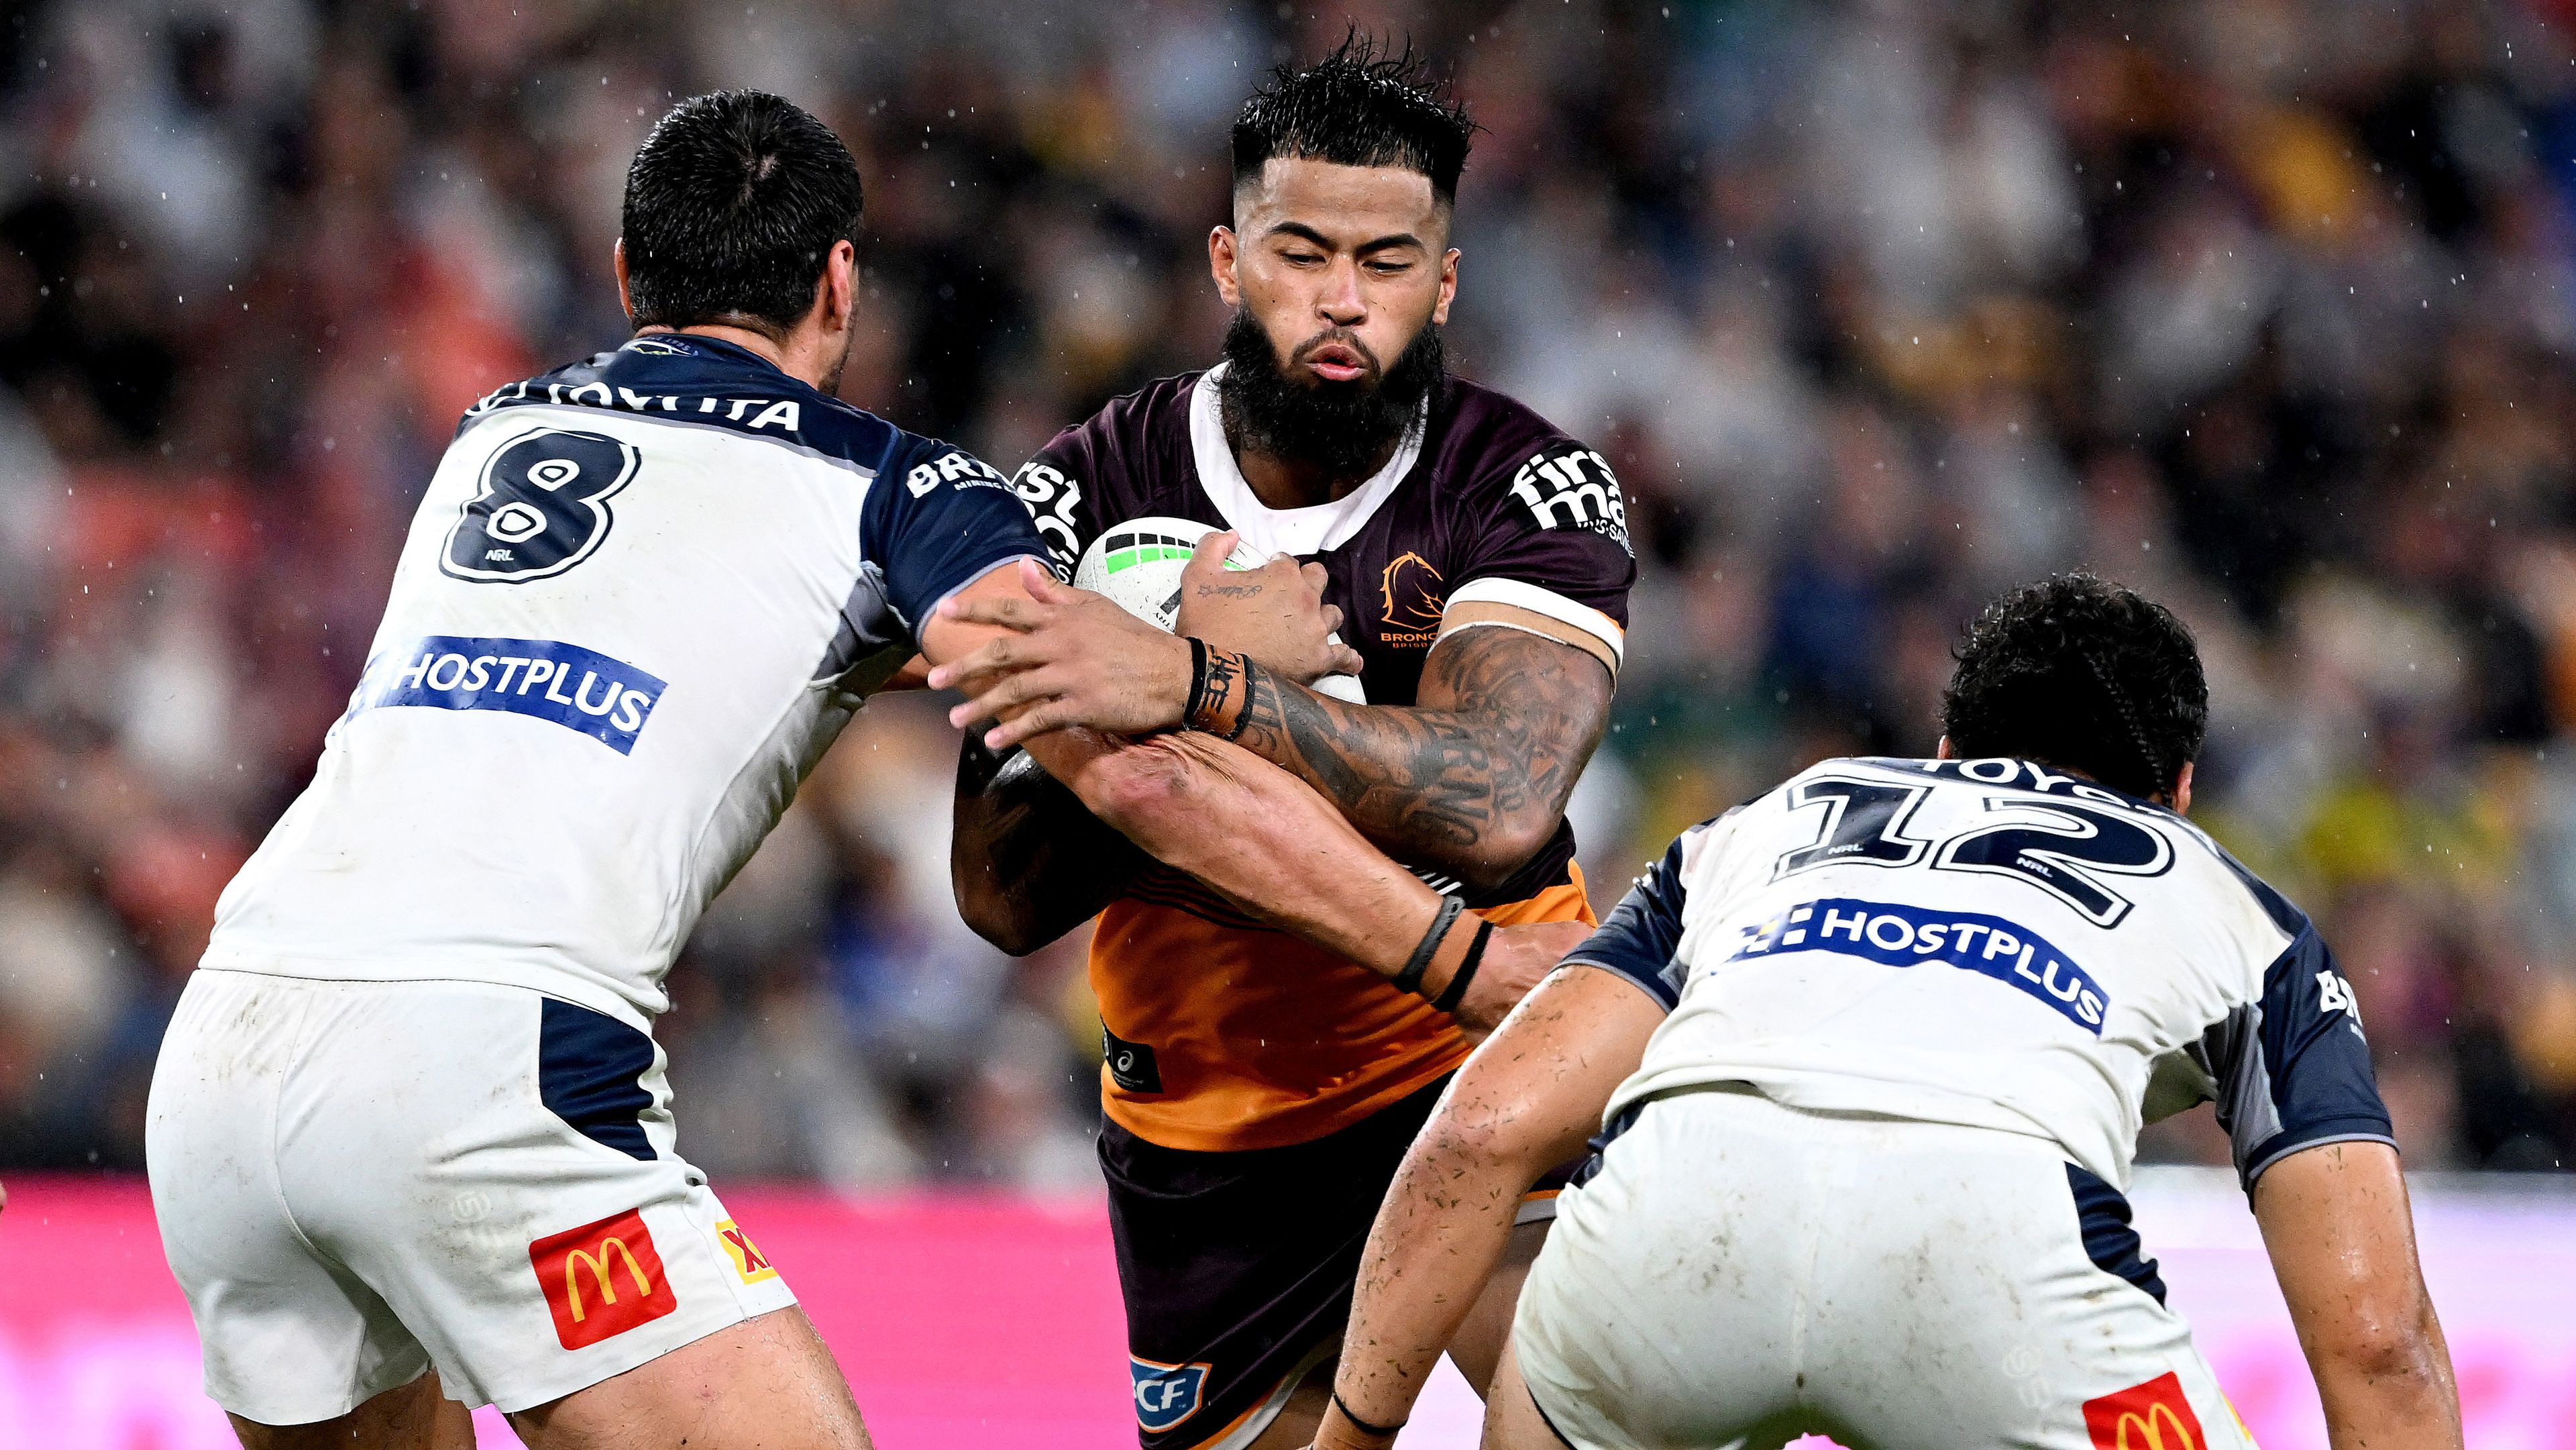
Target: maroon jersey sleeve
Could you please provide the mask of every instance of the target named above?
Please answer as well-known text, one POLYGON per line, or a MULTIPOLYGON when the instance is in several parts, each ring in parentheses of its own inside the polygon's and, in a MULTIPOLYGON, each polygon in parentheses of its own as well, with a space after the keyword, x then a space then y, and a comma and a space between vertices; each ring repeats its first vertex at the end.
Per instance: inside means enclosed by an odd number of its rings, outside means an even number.
POLYGON ((1062 431, 1023 465, 1013 480, 1013 489, 1030 510, 1060 576, 1069 578, 1084 551, 1105 528, 1144 514, 1189 512, 1178 500, 1156 497, 1171 492, 1173 478, 1187 478, 1187 399, 1194 374, 1161 380, 1110 402, 1091 417, 1062 431))
MULTIPOLYGON (((1600 453, 1558 432, 1503 427, 1484 454, 1471 489, 1477 506, 1465 512, 1478 528, 1448 594, 1442 633, 1483 623, 1532 629, 1589 650, 1616 674, 1624 650, 1628 595, 1635 573, 1620 485, 1600 453)), ((1536 422, 1524 409, 1519 421, 1536 422)))
POLYGON ((1104 475, 1102 456, 1114 441, 1098 416, 1065 429, 1023 465, 1012 480, 1012 488, 1031 513, 1058 576, 1069 580, 1081 555, 1099 529, 1099 481, 1104 475))

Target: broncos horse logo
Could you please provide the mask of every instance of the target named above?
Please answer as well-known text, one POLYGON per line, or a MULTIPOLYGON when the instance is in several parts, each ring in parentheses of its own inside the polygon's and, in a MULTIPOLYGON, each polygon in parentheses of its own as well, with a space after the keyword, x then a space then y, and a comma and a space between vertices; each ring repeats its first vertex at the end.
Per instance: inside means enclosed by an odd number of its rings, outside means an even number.
POLYGON ((591 555, 606 537, 613 520, 607 501, 633 478, 640 458, 634 446, 599 433, 546 428, 515 439, 495 451, 484 469, 480 493, 467 503, 447 539, 440 566, 450 577, 479 582, 522 582, 558 575, 591 555))
POLYGON ((1443 576, 1416 552, 1406 552, 1389 563, 1381 577, 1382 624, 1391 630, 1404 634, 1435 634, 1442 624, 1445 592, 1443 576))

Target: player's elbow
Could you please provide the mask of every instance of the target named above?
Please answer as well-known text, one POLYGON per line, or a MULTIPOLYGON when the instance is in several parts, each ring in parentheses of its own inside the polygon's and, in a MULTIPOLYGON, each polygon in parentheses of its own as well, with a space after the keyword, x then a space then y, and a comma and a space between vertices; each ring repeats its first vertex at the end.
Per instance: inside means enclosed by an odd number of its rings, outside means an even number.
POLYGON ((2318 1345, 2321 1368, 2350 1382, 2366 1385, 2383 1394, 2413 1386, 2428 1394, 2438 1392, 2444 1380, 2444 1355, 2429 1303, 2420 1296, 2408 1312, 2376 1314, 2365 1311, 2353 1313, 2318 1345))
POLYGON ((1081 801, 1100 819, 1133 839, 1149 840, 1158 824, 1183 807, 1190 787, 1190 766, 1180 755, 1151 738, 1104 755, 1086 767, 1074 784, 1081 801))
POLYGON ((1507 1106, 1491 1107, 1470 1102, 1449 1103, 1421 1132, 1421 1152, 1448 1173, 1462 1179, 1494 1174, 1533 1176, 1551 1166, 1542 1150, 1546 1135, 1535 1131, 1524 1115, 1507 1106))
POLYGON ((1460 842, 1443 863, 1471 890, 1486 891, 1500 887, 1551 842, 1561 818, 1552 814, 1539 818, 1511 815, 1499 816, 1471 840, 1460 842))
POLYGON ((1048 945, 1059 933, 1053 932, 1018 909, 1007 893, 996 890, 969 890, 961 880, 955 893, 960 916, 967 926, 990 945, 1011 956, 1025 956, 1048 945))

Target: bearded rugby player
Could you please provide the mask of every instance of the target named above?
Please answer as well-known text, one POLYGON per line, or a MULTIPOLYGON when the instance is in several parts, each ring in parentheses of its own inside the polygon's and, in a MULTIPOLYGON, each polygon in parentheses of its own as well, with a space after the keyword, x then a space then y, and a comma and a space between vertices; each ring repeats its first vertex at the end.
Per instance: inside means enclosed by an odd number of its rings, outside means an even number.
MULTIPOLYGON (((1617 484, 1600 456, 1513 400, 1447 373, 1440 331, 1459 280, 1449 240, 1469 118, 1425 83, 1411 52, 1383 59, 1357 38, 1319 64, 1274 75, 1233 126, 1232 225, 1216 227, 1208 247, 1217 291, 1235 311, 1222 362, 1112 402, 1053 441, 1017 476, 1062 565, 1134 519, 1173 516, 1219 529, 1183 577, 1177 638, 1030 577, 1035 603, 959 608, 960 618, 1018 632, 931 676, 977 697, 956 712, 960 724, 1024 710, 971 745, 961 768, 955 872, 967 917, 1004 945, 1026 950, 1099 910, 1090 975, 1103 1014, 1105 1112, 1100 1148, 1126 1305, 1140 1439, 1149 1450, 1301 1444, 1319 1414, 1367 1225, 1397 1161, 1467 1051, 1591 921, 1563 809, 1605 726, 1633 571, 1617 484), (1127 851, 1041 776, 1012 771, 997 753, 1066 723, 1127 732, 1190 726, 1285 767, 1441 892, 1414 919, 1416 952, 1398 965, 1353 960, 1273 928, 1213 894, 1177 865, 1127 851), (1272 662, 1266 624, 1299 579, 1296 563, 1218 573, 1237 539, 1271 559, 1303 560, 1321 584, 1368 703, 1330 697, 1272 662)), ((1480 1388, 1495 1358, 1517 1278, 1508 1268, 1478 1324, 1456 1337, 1456 1355, 1480 1388)), ((1526 1252, 1544 1231, 1544 1196, 1524 1205, 1526 1252)), ((1305 889, 1328 896, 1341 884, 1326 870, 1301 875, 1305 889)))
MULTIPOLYGON (((364 675, 304 791, 222 896, 210 947, 179 1003, 151 1084, 147 1151, 157 1223, 203 1342, 206 1384, 245 1446, 466 1450, 470 1404, 496 1403, 529 1446, 619 1450, 716 1445, 852 1450, 868 1440, 841 1373, 782 1278, 678 1148, 655 1018, 669 1005, 663 981, 699 913, 768 832, 858 704, 912 654, 954 660, 995 631, 939 613, 940 602, 1019 593, 1011 565, 1045 548, 1002 476, 958 449, 905 432, 833 396, 852 339, 861 181, 848 150, 820 121, 772 94, 728 91, 683 102, 655 127, 629 169, 616 273, 637 334, 619 349, 496 391, 469 411, 424 493, 364 675)), ((1363 959, 1404 956, 1390 932, 1429 893, 1288 774, 1203 734, 1124 746, 1058 731, 1030 748, 1093 809, 1213 887, 1363 959), (1331 897, 1287 889, 1311 866, 1346 883, 1331 897)))
POLYGON ((2077 574, 2007 594, 1976 623, 1947 692, 1937 759, 1832 759, 1679 838, 1587 943, 1484 1045, 1412 1149, 1374 1228, 1320 1450, 1378 1450, 1392 1443, 1463 1301, 1504 1251, 1517 1183, 1608 1125, 1594 1172, 1562 1195, 1556 1227, 1526 1282, 1508 1356, 1487 1399, 1486 1450, 1622 1450, 1778 1446, 1809 1433, 1879 1450, 2250 1450, 2250 1443, 2142 1246, 2124 1196, 2141 1122, 2213 1099, 2339 1449, 2461 1446, 2460 1410, 2448 1353, 2417 1263, 2411 1211, 2353 993, 2311 921, 2186 820, 2208 696, 2194 641, 2173 615, 2127 590, 2077 574))

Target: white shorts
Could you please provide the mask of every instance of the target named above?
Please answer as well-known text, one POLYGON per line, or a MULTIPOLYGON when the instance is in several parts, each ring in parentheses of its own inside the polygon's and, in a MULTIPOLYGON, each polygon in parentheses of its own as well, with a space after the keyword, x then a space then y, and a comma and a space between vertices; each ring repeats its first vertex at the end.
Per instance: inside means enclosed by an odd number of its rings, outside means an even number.
POLYGON ((575 1392, 795 1298, 689 1163, 676 1155, 662 1053, 638 1028, 535 991, 466 982, 340 982, 200 969, 182 995, 151 1084, 146 1146, 153 1200, 170 1266, 188 1298, 203 1347, 207 1393, 226 1410, 262 1424, 293 1425, 334 1417, 435 1367, 448 1397, 514 1412, 575 1392))
POLYGON ((2007 1446, 2054 1450, 2249 1450, 2252 1445, 2128 1229, 2125 1200, 2041 1141, 1988 1130, 1792 1110, 1748 1091, 1717 1089, 1656 1098, 1608 1148, 1598 1176, 1560 1196, 1557 1221, 1519 1299, 1513 1346, 1534 1402, 1576 1450, 1769 1450, 1809 1432, 1888 1450, 2007 1446))

